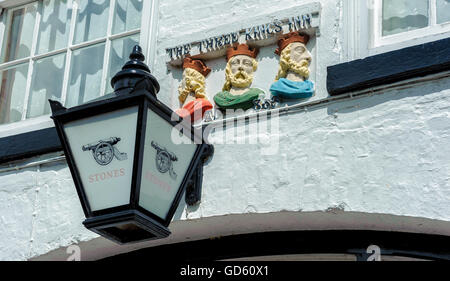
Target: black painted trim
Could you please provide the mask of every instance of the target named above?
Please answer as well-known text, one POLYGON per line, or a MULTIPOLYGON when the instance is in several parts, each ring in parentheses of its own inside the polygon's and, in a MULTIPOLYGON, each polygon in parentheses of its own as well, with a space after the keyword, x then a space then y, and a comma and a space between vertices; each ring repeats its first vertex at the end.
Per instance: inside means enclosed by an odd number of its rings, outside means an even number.
POLYGON ((347 92, 362 90, 373 87, 398 82, 404 80, 428 75, 444 71, 450 70, 450 38, 440 40, 411 47, 410 47, 357 60, 328 67, 327 86, 328 91, 331 96, 343 94, 347 92))
POLYGON ((0 138, 0 163, 3 163, 39 155, 52 152, 62 151, 63 149, 56 130, 53 126, 52 128, 48 128, 2 138, 0 138))

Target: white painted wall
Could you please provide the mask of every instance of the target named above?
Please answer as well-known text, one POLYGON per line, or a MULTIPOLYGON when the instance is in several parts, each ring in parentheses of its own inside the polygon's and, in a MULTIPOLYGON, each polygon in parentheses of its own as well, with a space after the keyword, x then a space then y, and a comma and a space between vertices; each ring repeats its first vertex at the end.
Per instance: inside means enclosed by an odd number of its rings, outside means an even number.
MULTIPOLYGON (((173 226, 174 236, 180 241, 220 234, 212 231, 214 218, 236 217, 240 219, 227 221, 228 234, 237 233, 241 225, 248 225, 246 232, 297 228, 295 221, 305 223, 304 228, 318 228, 310 218, 316 218, 317 213, 339 211, 346 223, 333 225, 334 228, 363 225, 367 229, 376 229, 387 223, 403 224, 403 230, 422 232, 437 232, 450 236, 450 81, 449 77, 379 92, 375 95, 323 103, 317 106, 308 106, 306 111, 291 111, 279 118, 279 132, 260 138, 264 140, 279 140, 277 154, 261 155, 269 147, 264 144, 216 144, 214 157, 204 170, 204 183, 201 205, 187 208, 182 202, 175 216, 173 226), (280 222, 286 212, 293 215, 282 228, 280 222), (269 219, 253 222, 257 214, 262 216, 276 214, 269 219), (427 230, 422 230, 418 221, 427 220, 427 230), (190 230, 194 222, 199 225, 194 236, 190 230), (361 219, 352 219, 358 213, 361 219)), ((97 249, 96 258, 155 244, 175 242, 174 238, 125 248, 113 245, 84 228, 81 223, 84 218, 68 169, 63 161, 0 174, 0 260, 23 260, 39 257, 59 248, 59 259, 65 259, 65 247, 77 243, 97 249)), ((178 81, 174 71, 168 74, 164 59, 165 48, 237 30, 254 24, 247 19, 253 17, 263 20, 266 14, 311 2, 290 0, 276 1, 257 0, 239 1, 161 1, 154 73, 161 83, 160 99, 174 108, 174 88, 178 81)), ((342 47, 346 34, 343 24, 343 0, 322 0, 321 35, 316 42, 316 100, 327 98, 326 86, 326 67, 345 60, 348 52, 342 47)), ((220 74, 208 81, 207 90, 223 82, 220 74)), ((271 70, 260 68, 260 78, 274 79, 271 70)), ((211 135, 211 140, 220 140, 223 129, 218 127, 211 135)), ((256 135, 247 135, 242 138, 246 140, 256 135)))

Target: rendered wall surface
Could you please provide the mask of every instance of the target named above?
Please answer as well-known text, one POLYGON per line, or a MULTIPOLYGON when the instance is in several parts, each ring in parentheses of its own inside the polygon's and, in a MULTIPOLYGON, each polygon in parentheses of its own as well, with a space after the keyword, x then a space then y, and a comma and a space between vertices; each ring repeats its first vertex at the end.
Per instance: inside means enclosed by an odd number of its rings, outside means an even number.
MULTIPOLYGON (((278 130, 268 134, 241 134, 237 139, 244 142, 256 137, 258 144, 216 144, 214 157, 204 170, 202 201, 198 207, 186 207, 182 202, 175 216, 175 225, 181 221, 204 219, 235 214, 245 214, 293 212, 303 213, 332 210, 355 213, 368 213, 425 218, 443 221, 449 235, 450 206, 450 78, 442 78, 399 89, 388 90, 374 95, 307 107, 306 111, 292 111, 266 123, 278 121, 278 130)), ((0 260, 24 260, 43 255, 53 250, 82 242, 96 241, 98 236, 82 227, 84 216, 68 169, 65 162, 0 173, 0 260)), ((265 14, 305 4, 313 1, 265 1, 259 0, 237 1, 170 1, 160 1, 156 62, 153 68, 161 86, 159 99, 176 109, 176 96, 171 95, 180 82, 174 72, 167 73, 165 48, 234 31, 254 24, 247 19, 254 17, 264 20, 265 14)), ((343 42, 344 38, 343 1, 322 0, 320 37, 316 40, 316 99, 326 98, 326 66, 344 62, 343 42)), ((226 129, 217 126, 210 139, 219 143, 228 130, 248 130, 248 124, 226 129)), ((264 69, 262 61, 257 79, 273 79, 276 70, 264 69)), ((217 72, 216 79, 207 80, 206 89, 223 85, 223 76, 217 72)))

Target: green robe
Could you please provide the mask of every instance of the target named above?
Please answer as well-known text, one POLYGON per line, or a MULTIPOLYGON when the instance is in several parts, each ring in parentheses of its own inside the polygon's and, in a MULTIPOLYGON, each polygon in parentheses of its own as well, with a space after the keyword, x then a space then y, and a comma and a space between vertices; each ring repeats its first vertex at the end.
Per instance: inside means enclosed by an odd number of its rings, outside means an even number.
POLYGON ((262 90, 255 88, 251 88, 243 94, 239 95, 233 95, 227 91, 219 92, 214 96, 214 100, 217 105, 218 106, 223 109, 241 109, 245 110, 249 109, 253 107, 253 100, 258 99, 259 95, 264 92, 262 90))

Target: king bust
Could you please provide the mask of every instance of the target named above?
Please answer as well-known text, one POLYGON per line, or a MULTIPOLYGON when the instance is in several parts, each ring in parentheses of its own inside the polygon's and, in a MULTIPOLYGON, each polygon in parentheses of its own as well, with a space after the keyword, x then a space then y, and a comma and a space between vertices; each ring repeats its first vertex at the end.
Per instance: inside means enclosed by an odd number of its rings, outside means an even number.
POLYGON ((187 118, 192 122, 203 119, 205 112, 212 109, 213 105, 206 99, 205 84, 205 78, 211 71, 211 69, 205 65, 203 61, 189 57, 186 57, 183 62, 183 73, 182 82, 178 89, 179 95, 179 99, 181 108, 177 109, 176 112, 181 118, 187 118))
POLYGON ((217 93, 214 98, 214 100, 218 107, 222 109, 241 109, 246 110, 253 107, 253 101, 258 98, 263 91, 259 89, 250 87, 253 81, 253 74, 257 68, 257 64, 256 57, 258 53, 257 49, 252 48, 246 44, 240 44, 227 48, 227 63, 225 71, 226 81, 221 92, 217 93))
POLYGON ((280 64, 278 73, 275 79, 277 81, 271 85, 270 90, 273 96, 279 97, 283 99, 293 99, 308 98, 314 95, 314 85, 312 81, 308 80, 310 73, 309 66, 312 60, 311 54, 306 47, 310 37, 306 34, 301 34, 297 32, 292 32, 285 35, 278 40, 278 49, 274 52, 280 56, 280 64))

